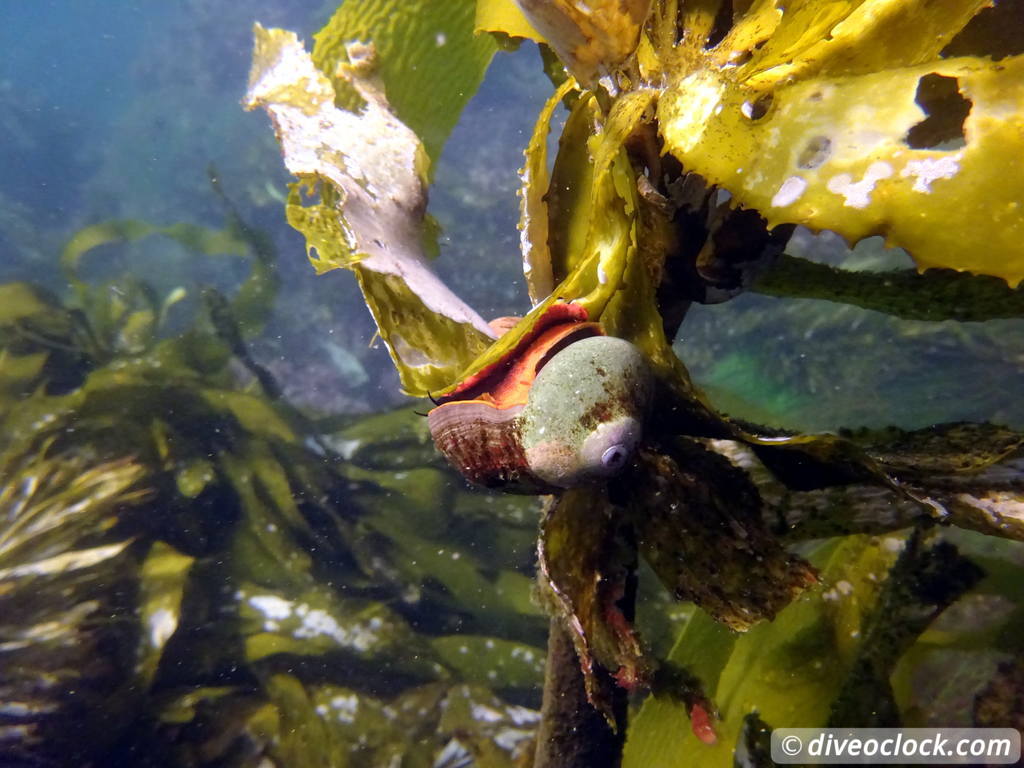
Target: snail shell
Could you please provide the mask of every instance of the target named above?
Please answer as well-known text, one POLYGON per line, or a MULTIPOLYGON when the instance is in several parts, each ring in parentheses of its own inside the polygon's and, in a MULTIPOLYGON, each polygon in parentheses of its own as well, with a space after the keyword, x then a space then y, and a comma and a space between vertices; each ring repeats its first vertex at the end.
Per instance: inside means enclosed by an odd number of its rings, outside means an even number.
POLYGON ((652 376, 644 355, 631 343, 614 337, 592 335, 585 338, 573 337, 549 357, 541 358, 528 385, 526 402, 505 404, 488 397, 447 402, 428 413, 430 430, 438 449, 472 483, 519 493, 549 493, 616 474, 626 465, 639 440, 652 389, 652 376))
POLYGON ((616 337, 596 336, 575 342, 556 354, 538 374, 530 390, 528 402, 519 419, 522 450, 532 473, 545 482, 560 488, 569 488, 592 479, 612 476, 625 467, 642 435, 644 417, 651 397, 652 378, 645 356, 632 344, 616 337))

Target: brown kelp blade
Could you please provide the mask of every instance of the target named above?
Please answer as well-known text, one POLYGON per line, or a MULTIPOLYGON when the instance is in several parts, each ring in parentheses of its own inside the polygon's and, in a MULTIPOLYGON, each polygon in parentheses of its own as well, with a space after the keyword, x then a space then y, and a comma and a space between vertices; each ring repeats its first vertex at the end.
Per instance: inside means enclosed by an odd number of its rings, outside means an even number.
POLYGON ((666 587, 679 599, 692 601, 733 630, 745 631, 761 620, 770 619, 817 579, 815 570, 801 558, 788 553, 763 520, 761 497, 745 472, 694 442, 679 440, 664 452, 645 450, 640 454, 640 469, 630 508, 640 551, 666 587))

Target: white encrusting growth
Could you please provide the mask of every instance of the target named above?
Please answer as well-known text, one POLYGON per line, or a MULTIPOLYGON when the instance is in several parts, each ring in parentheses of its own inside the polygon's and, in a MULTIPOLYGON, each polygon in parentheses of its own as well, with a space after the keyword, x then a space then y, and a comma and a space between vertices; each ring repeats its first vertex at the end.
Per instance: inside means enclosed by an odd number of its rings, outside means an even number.
POLYGON ((914 177, 915 179, 912 189, 917 192, 928 194, 931 190, 931 183, 938 180, 953 178, 960 170, 960 160, 963 152, 959 152, 949 156, 909 161, 900 173, 900 177, 914 177))
POLYGON ((532 740, 535 734, 533 730, 527 730, 511 728, 506 728, 495 735, 494 740, 498 746, 507 751, 511 752, 517 749, 519 745, 532 740))
POLYGON ((771 203, 772 207, 784 207, 792 204, 802 196, 807 187, 807 181, 801 177, 797 176, 793 176, 786 179, 773 197, 771 203))
POLYGON ((676 139, 675 152, 687 152, 693 149, 701 140, 710 122, 710 118, 722 102, 722 97, 725 86, 710 73, 704 72, 697 72, 686 78, 679 86, 680 92, 687 94, 686 109, 680 110, 673 121, 672 132, 676 139))
POLYGON ((483 704, 474 704, 471 709, 471 713, 474 720, 481 722, 500 722, 504 717, 503 713, 493 708, 483 704))
POLYGON ((521 221, 519 225, 520 243, 520 252, 524 254, 523 263, 523 270, 524 276, 529 277, 533 267, 530 256, 532 252, 532 243, 530 235, 529 217, 530 211, 527 202, 526 192, 534 182, 529 162, 526 162, 519 173, 521 181, 519 192, 520 201, 521 221))
POLYGON ((864 209, 871 202, 871 196, 877 182, 893 175, 893 170, 891 164, 881 161, 876 161, 868 167, 863 178, 859 181, 855 182, 850 174, 839 174, 828 180, 827 190, 844 197, 844 205, 851 208, 864 209))
POLYGON ((299 639, 310 639, 322 636, 330 637, 340 645, 361 652, 368 651, 381 640, 379 632, 385 624, 379 616, 342 626, 333 616, 323 609, 311 608, 307 603, 296 603, 274 595, 255 595, 247 597, 239 592, 239 599, 243 599, 264 617, 264 631, 271 632, 284 631, 299 639), (289 622, 283 629, 282 622, 289 622))
POLYGON ((149 618, 150 642, 153 647, 157 648, 161 648, 175 631, 177 627, 177 620, 175 614, 171 611, 167 609, 159 609, 152 614, 149 618))
POLYGON ((283 620, 290 617, 292 610, 292 603, 289 601, 274 595, 257 595, 248 599, 251 606, 263 614, 267 619, 276 620, 283 620))
POLYGON ((332 698, 330 702, 331 706, 335 713, 338 720, 343 723, 350 724, 354 723, 359 704, 358 697, 353 693, 348 695, 339 695, 332 698))

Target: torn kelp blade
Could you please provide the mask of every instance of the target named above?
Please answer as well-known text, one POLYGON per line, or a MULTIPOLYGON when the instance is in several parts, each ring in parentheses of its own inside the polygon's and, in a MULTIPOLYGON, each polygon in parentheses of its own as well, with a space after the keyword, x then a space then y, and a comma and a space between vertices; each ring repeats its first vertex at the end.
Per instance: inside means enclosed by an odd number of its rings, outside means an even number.
POLYGON ((1005 171, 1007 158, 1021 155, 1024 112, 1024 55, 994 61, 984 55, 941 58, 948 43, 987 4, 978 0, 958 0, 932 6, 922 0, 884 0, 876 3, 845 2, 792 5, 766 13, 759 3, 740 13, 722 41, 706 44, 711 27, 680 30, 682 57, 673 52, 662 61, 669 84, 658 102, 658 120, 665 149, 690 171, 729 191, 734 202, 763 214, 771 227, 786 223, 839 233, 851 243, 876 234, 909 252, 919 268, 942 267, 1001 277, 1014 287, 1024 276, 1024 260, 1019 244, 1024 236, 1024 213, 1017 203, 1024 195, 1024 177, 1005 171))
POLYGON ((815 570, 802 559, 789 553, 769 530, 762 514, 761 497, 745 472, 693 441, 678 440, 665 451, 643 450, 639 457, 638 477, 631 497, 630 514, 636 529, 639 549, 667 589, 678 599, 692 601, 717 620, 734 630, 744 631, 761 621, 770 619, 817 580, 815 570))
POLYGON ((319 273, 341 267, 353 270, 407 392, 418 396, 447 387, 463 368, 487 349, 495 335, 483 320, 428 268, 423 242, 423 218, 426 207, 427 158, 418 136, 393 114, 374 70, 375 54, 371 46, 349 46, 351 65, 342 71, 366 103, 357 113, 336 107, 333 82, 316 66, 293 33, 256 26, 254 61, 245 103, 248 108, 264 107, 274 123, 287 168, 301 180, 292 185, 286 208, 289 223, 305 235, 308 255, 319 273))

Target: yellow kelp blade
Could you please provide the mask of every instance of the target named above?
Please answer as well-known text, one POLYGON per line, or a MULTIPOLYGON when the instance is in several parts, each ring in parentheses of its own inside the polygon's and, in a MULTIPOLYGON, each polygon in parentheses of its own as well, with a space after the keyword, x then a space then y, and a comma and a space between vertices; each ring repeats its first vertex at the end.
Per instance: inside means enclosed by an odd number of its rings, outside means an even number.
POLYGON ((392 109, 400 120, 417 133, 432 160, 436 161, 448 136, 458 120, 464 106, 476 91, 498 46, 490 36, 474 34, 475 0, 345 0, 324 27, 316 34, 312 57, 317 67, 328 76, 337 93, 337 106, 357 111, 363 100, 343 75, 349 61, 345 48, 353 41, 374 43, 379 59, 379 74, 392 109))
POLYGON ((822 4, 805 0, 787 4, 784 13, 771 3, 755 2, 714 48, 690 47, 690 56, 670 51, 669 85, 659 101, 658 117, 666 148, 689 170, 728 190, 739 205, 758 210, 771 224, 799 223, 816 230, 830 229, 853 241, 872 235, 884 235, 889 245, 907 248, 920 268, 941 267, 997 276, 1016 286, 1024 276, 1024 174, 1007 173, 1007 159, 1024 155, 1024 55, 995 62, 980 57, 936 58, 949 41, 985 3, 974 0, 958 0, 940 6, 890 0, 822 4))
MULTIPOLYGON (((610 323, 609 332, 617 335, 613 318, 605 316, 606 307, 616 294, 628 288, 630 297, 636 297, 638 285, 624 286, 624 277, 636 253, 635 234, 636 200, 635 176, 622 144, 630 132, 635 110, 625 110, 621 120, 609 120, 601 134, 593 137, 589 157, 593 157, 593 184, 582 193, 592 214, 583 238, 576 243, 577 247, 567 260, 549 264, 556 280, 563 277, 550 294, 523 319, 469 365, 453 382, 464 380, 500 360, 511 351, 553 303, 570 301, 584 308, 590 321, 610 323)), ((547 250, 545 246, 532 253, 542 267, 547 250)), ((540 215, 539 198, 531 197, 534 216, 540 215)))
MULTIPOLYGON (((551 248, 532 238, 528 258, 534 259, 531 270, 547 267, 556 284, 551 293, 522 320, 469 365, 454 381, 462 381, 504 358, 555 302, 572 302, 586 310, 588 319, 602 323, 606 332, 637 344, 666 379, 689 390, 689 378, 665 337, 650 274, 637 254, 637 178, 623 145, 648 113, 657 92, 644 90, 632 92, 617 100, 610 114, 602 119, 593 94, 581 95, 566 126, 567 141, 561 145, 555 166, 559 187, 570 186, 571 200, 558 200, 559 191, 552 188, 531 189, 527 199, 533 219, 543 214, 543 201, 547 194, 551 248), (591 135, 573 126, 589 124, 593 120, 602 120, 601 131, 591 135)), ((531 238, 540 236, 531 230, 531 238)))
MULTIPOLYGON (((287 168, 304 182, 294 185, 288 201, 288 220, 306 236, 310 257, 319 272, 342 267, 356 270, 366 300, 408 393, 421 396, 452 384, 455 374, 487 347, 493 335, 486 323, 427 267, 420 238, 426 201, 424 182, 425 155, 417 136, 392 114, 368 63, 350 68, 351 82, 367 103, 357 114, 335 107, 332 84, 315 66, 293 32, 265 29, 257 25, 254 61, 245 106, 265 108, 273 119, 287 168), (319 192, 319 200, 307 204, 303 192, 319 192)), ((357 56, 357 49, 349 48, 350 59, 357 56)))
POLYGON ((976 586, 984 572, 937 535, 918 532, 827 539, 808 553, 822 574, 821 585, 790 604, 771 622, 764 623, 735 638, 697 610, 687 622, 668 658, 670 663, 693 674, 717 711, 713 725, 717 740, 700 739, 698 721, 686 728, 687 709, 678 692, 667 686, 647 699, 631 724, 622 764, 626 768, 657 765, 661 768, 731 768, 752 754, 768 753, 770 729, 798 724, 804 727, 846 727, 895 722, 901 710, 890 680, 908 654, 934 644, 924 633, 936 617, 976 586))
POLYGON ((549 209, 548 196, 554 192, 549 186, 547 141, 553 115, 562 100, 575 86, 573 79, 567 79, 545 103, 535 125, 533 133, 526 149, 524 166, 520 171, 520 217, 519 226, 524 275, 531 301, 535 305, 548 296, 553 288, 552 258, 549 246, 549 209))
POLYGON ((780 11, 775 2, 757 2, 735 25, 720 45, 715 47, 712 58, 719 66, 738 63, 739 54, 751 56, 739 77, 750 85, 777 84, 785 80, 804 79, 816 75, 843 76, 906 67, 933 61, 958 32, 983 8, 992 4, 986 0, 946 0, 937 11, 922 0, 853 0, 825 3, 819 0, 796 0, 780 11))
POLYGON ((499 32, 514 38, 520 38, 529 39, 539 43, 545 42, 543 36, 533 27, 517 5, 514 0, 477 0, 476 8, 475 27, 476 32, 499 32))
POLYGON ((582 84, 592 87, 601 76, 611 75, 636 50, 641 29, 650 8, 651 0, 590 0, 584 3, 577 0, 515 0, 532 27, 541 33, 569 71, 582 84))
POLYGON ((593 214, 594 194, 594 163, 589 139, 600 120, 600 110, 592 94, 588 93, 578 98, 565 122, 559 141, 558 152, 553 167, 549 188, 543 193, 547 208, 550 269, 556 282, 564 280, 586 256, 587 238, 596 221, 593 214))
POLYGON ((737 637, 699 610, 689 619, 669 656, 669 661, 695 674, 719 713, 714 725, 717 741, 713 744, 703 743, 688 725, 688 712, 684 702, 667 695, 649 697, 630 726, 623 762, 626 768, 655 765, 667 768, 724 768, 734 766, 734 753, 741 738, 745 718, 752 710, 774 727, 797 722, 807 726, 824 725, 831 704, 854 661, 858 637, 876 602, 879 583, 883 583, 904 535, 899 533, 873 543, 868 536, 826 541, 812 550, 810 559, 821 571, 823 585, 786 607, 772 622, 766 622, 737 637), (853 595, 842 595, 842 602, 825 595, 830 586, 845 580, 853 595))
POLYGON ((671 152, 689 169, 728 189, 739 204, 759 210, 772 226, 791 221, 816 229, 832 229, 852 241, 876 234, 884 235, 889 245, 907 248, 920 268, 943 267, 999 276, 1016 286, 1024 275, 1024 214, 1018 202, 1024 198, 1024 174, 1006 173, 1007 158, 1024 155, 1024 56, 994 64, 966 58, 848 78, 817 78, 775 90, 769 112, 758 118, 756 96, 708 71, 690 76, 666 93, 659 104, 661 131, 671 152), (911 147, 916 126, 926 126, 927 115, 915 101, 916 93, 940 77, 970 105, 963 127, 964 145, 911 147))
MULTIPOLYGON (((617 256, 626 237, 632 237, 633 219, 636 210, 634 173, 621 148, 656 96, 653 91, 635 91, 618 100, 610 116, 604 119, 592 93, 584 93, 575 103, 563 129, 552 178, 547 180, 545 143, 552 110, 572 86, 567 82, 552 96, 542 112, 527 152, 527 163, 523 170, 521 226, 525 273, 535 301, 550 294, 553 284, 560 284, 574 275, 596 253, 604 254, 577 277, 589 274, 589 279, 557 288, 559 297, 601 305, 618 287, 625 262, 617 256), (594 124, 603 124, 599 133, 594 134, 594 124)), ((593 320, 595 311, 588 305, 593 320)))

